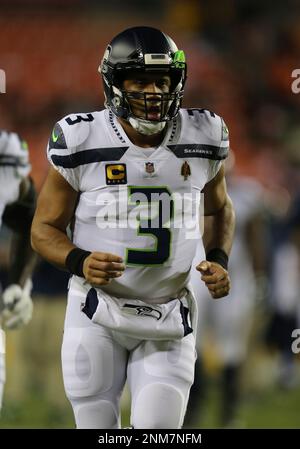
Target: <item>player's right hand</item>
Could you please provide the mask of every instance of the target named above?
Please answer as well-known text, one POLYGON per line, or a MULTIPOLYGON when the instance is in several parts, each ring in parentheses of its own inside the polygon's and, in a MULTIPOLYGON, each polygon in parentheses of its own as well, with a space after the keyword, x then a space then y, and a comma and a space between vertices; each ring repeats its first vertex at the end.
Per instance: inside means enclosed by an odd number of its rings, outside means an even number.
POLYGON ((112 279, 120 277, 123 273, 125 269, 125 266, 121 257, 113 254, 107 253, 97 252, 93 252, 84 260, 83 269, 83 273, 86 280, 91 284, 95 286, 108 285, 112 280, 112 279))

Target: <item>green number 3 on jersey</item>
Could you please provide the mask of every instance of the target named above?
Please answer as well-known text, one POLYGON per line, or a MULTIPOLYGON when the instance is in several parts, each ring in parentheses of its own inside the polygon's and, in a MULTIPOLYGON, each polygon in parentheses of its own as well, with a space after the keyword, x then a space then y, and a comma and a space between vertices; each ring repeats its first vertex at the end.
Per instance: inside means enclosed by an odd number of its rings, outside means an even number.
POLYGON ((137 232, 138 236, 142 236, 151 235, 155 240, 155 248, 143 248, 141 249, 127 248, 126 253, 126 262, 128 265, 143 266, 150 266, 161 265, 169 259, 171 252, 171 246, 172 234, 170 229, 170 225, 174 212, 174 203, 171 198, 171 194, 166 186, 129 186, 129 204, 137 204, 137 202, 131 202, 133 194, 142 194, 147 198, 148 210, 155 202, 158 207, 158 216, 154 218, 149 216, 148 219, 140 219, 137 232))

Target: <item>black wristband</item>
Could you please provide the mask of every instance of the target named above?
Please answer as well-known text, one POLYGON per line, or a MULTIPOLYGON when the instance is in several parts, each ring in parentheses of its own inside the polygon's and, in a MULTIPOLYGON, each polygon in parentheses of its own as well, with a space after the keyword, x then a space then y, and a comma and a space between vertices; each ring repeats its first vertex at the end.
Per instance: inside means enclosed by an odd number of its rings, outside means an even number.
POLYGON ((228 255, 222 249, 218 248, 213 248, 215 249, 211 249, 206 255, 206 260, 208 261, 215 262, 222 266, 223 268, 227 270, 228 266, 228 255))
POLYGON ((83 271, 83 267, 84 261, 91 253, 91 252, 83 250, 79 248, 73 248, 69 253, 66 258, 65 263, 66 268, 73 274, 78 275, 76 276, 84 277, 83 271))

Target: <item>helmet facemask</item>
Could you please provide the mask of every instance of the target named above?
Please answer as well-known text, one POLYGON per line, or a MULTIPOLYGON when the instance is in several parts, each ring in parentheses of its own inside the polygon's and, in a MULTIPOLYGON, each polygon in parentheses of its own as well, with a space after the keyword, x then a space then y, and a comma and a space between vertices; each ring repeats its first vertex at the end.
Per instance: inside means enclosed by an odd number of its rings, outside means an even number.
POLYGON ((126 107, 128 114, 126 118, 133 127, 135 129, 142 134, 149 135, 161 132, 164 128, 167 122, 173 119, 178 112, 183 94, 183 91, 171 91, 171 85, 170 87, 170 91, 165 93, 141 91, 134 91, 121 89, 122 98, 122 102, 126 107))

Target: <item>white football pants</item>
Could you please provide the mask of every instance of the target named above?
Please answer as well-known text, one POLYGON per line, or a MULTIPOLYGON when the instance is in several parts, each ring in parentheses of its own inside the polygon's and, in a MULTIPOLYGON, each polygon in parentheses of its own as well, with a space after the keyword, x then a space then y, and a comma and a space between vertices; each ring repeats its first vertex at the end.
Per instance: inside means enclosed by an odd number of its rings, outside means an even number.
POLYGON ((62 350, 62 361, 63 375, 66 394, 71 403, 74 413, 77 428, 95 428, 100 429, 121 427, 119 405, 122 391, 127 379, 131 395, 131 425, 135 428, 180 428, 183 424, 189 393, 194 377, 195 351, 195 340, 193 332, 180 340, 166 341, 138 340, 121 334, 94 323, 79 309, 85 299, 80 293, 71 289, 69 293, 62 350))

